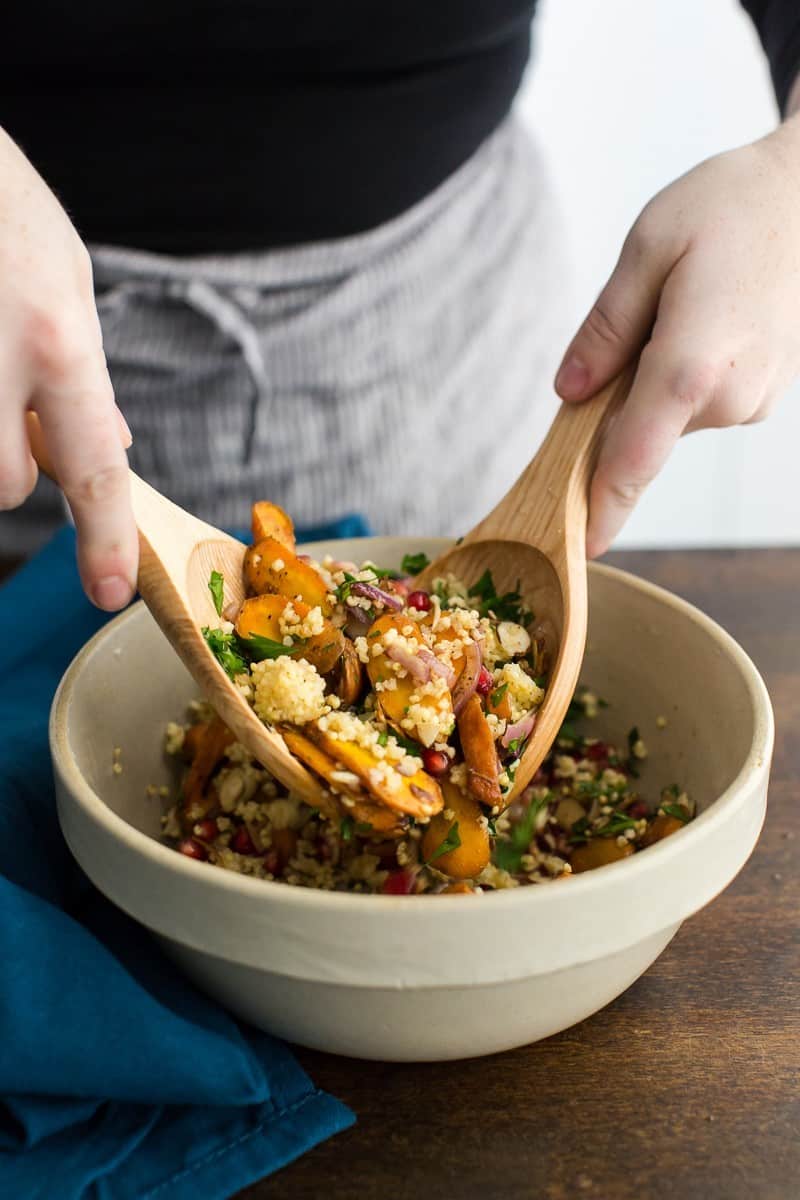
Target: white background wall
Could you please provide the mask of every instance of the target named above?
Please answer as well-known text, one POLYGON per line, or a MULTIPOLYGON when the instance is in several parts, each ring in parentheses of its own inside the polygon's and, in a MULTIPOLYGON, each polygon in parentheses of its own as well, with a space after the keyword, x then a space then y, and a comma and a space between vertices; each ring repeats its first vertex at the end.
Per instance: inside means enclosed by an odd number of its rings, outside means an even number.
MULTIPOLYGON (((776 108, 765 61, 750 21, 734 0, 542 0, 534 31, 534 61, 520 99, 520 109, 545 148, 568 225, 575 276, 575 324, 579 322, 612 268, 627 230, 646 201, 664 185, 703 158, 760 136, 776 124, 776 108)), ((617 545, 730 545, 800 543, 800 385, 795 387, 769 422, 741 429, 703 432, 684 439, 633 515, 617 545)))

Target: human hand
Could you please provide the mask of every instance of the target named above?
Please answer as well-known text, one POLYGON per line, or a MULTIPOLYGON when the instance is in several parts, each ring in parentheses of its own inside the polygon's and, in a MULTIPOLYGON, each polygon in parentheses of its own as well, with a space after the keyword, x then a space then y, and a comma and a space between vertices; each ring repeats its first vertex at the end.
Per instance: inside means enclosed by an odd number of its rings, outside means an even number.
POLYGON ((593 557, 605 551, 648 483, 656 476, 681 434, 700 429, 750 423, 763 419, 800 369, 797 314, 800 309, 800 113, 761 141, 705 161, 650 200, 629 233, 613 273, 566 352, 556 379, 556 390, 566 402, 587 400, 642 350, 629 398, 605 438, 591 487, 587 553, 593 557))
POLYGON ((38 472, 32 455, 26 412, 36 411, 41 427, 42 447, 67 498, 76 525, 79 569, 84 588, 97 607, 114 611, 128 602, 134 592, 138 554, 138 538, 132 514, 125 449, 132 439, 115 401, 103 354, 101 331, 94 301, 89 255, 59 202, 14 143, 0 131, 0 417, 4 431, 0 447, 0 510, 13 509, 22 503, 34 488, 38 472))

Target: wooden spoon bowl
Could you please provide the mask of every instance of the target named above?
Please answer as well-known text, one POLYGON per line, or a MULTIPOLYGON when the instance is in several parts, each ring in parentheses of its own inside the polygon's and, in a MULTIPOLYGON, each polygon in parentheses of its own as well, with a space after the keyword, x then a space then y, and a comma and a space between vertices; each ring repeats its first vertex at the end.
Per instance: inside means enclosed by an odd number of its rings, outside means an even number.
POLYGON ((562 405, 539 452, 495 509, 455 546, 418 576, 417 585, 428 589, 436 578, 450 573, 471 586, 489 569, 499 595, 517 589, 526 607, 533 611, 532 635, 543 639, 549 673, 545 698, 517 768, 507 805, 530 783, 557 736, 578 682, 585 647, 588 612, 585 540, 588 512, 588 490, 602 436, 612 415, 626 400, 635 370, 631 367, 584 405, 562 405))
POLYGON ((318 807, 323 787, 290 752, 281 735, 261 721, 211 652, 202 634, 203 626, 218 627, 219 620, 208 585, 212 570, 222 573, 224 581, 224 604, 237 606, 244 600, 243 563, 246 545, 179 508, 131 472, 131 490, 134 514, 140 533, 139 591, 153 616, 192 675, 203 694, 237 738, 279 781, 313 807, 318 807))

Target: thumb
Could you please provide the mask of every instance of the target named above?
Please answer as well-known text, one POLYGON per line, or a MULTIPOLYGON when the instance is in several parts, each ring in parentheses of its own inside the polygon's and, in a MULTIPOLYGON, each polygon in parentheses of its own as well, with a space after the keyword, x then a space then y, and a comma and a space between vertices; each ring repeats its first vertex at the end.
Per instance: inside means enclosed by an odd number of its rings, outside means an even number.
POLYGON ((634 357, 645 343, 655 321, 661 290, 675 262, 675 255, 669 253, 666 246, 643 236, 640 217, 625 241, 615 269, 565 353, 555 379, 555 389, 564 401, 581 401, 589 398, 621 371, 634 357))

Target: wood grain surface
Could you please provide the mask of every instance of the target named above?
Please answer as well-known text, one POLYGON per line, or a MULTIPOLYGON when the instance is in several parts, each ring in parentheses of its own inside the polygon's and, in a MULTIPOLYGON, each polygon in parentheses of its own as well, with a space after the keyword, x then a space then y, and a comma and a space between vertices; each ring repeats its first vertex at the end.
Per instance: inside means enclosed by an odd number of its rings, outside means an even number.
POLYGON ((568 1200, 796 1200, 800 1193, 800 870, 800 550, 617 553, 608 560, 674 590, 711 614, 741 642, 766 677, 779 726, 765 830, 750 862, 722 896, 685 925, 653 967, 618 1000, 582 1024, 543 1042, 504 1055, 458 1063, 413 1065, 363 1063, 299 1049, 298 1056, 315 1081, 353 1106, 358 1124, 273 1176, 240 1192, 236 1200, 495 1200, 568 1200))

